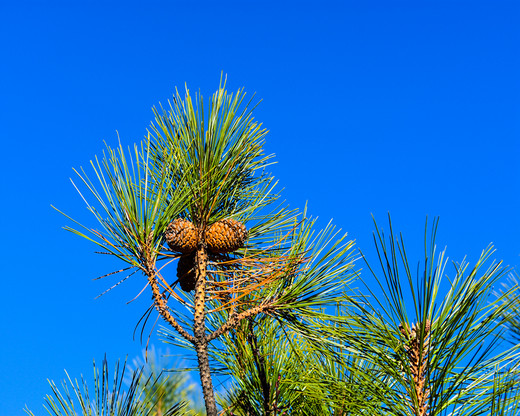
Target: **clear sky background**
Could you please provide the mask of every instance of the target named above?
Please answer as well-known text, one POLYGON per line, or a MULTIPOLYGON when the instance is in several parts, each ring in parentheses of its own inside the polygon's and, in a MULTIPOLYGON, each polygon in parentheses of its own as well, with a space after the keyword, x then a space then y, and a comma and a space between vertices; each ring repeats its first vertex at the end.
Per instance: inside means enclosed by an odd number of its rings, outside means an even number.
POLYGON ((496 247, 495 257, 512 266, 519 266, 520 234, 519 158, 520 154, 520 4, 516 1, 399 1, 277 2, 246 1, 205 3, 182 1, 152 2, 146 6, 131 2, 12 2, 5 0, 0 3, 0 48, 1 226, 2 285, 0 295, 0 416, 21 415, 24 405, 42 415, 43 396, 50 392, 46 379, 62 380, 65 367, 72 376, 91 375, 91 363, 107 354, 110 360, 141 355, 143 344, 131 337, 136 323, 151 302, 148 293, 127 305, 145 284, 138 276, 100 299, 93 299, 114 282, 91 280, 119 267, 117 262, 94 254, 95 247, 60 228, 71 223, 51 208, 51 204, 83 222, 95 226, 70 182, 73 167, 88 166, 90 160, 103 149, 103 140, 115 146, 118 132, 125 146, 141 140, 152 117, 151 107, 170 98, 176 86, 200 91, 208 98, 218 86, 222 70, 228 76, 228 90, 241 88, 263 100, 254 115, 269 131, 265 151, 276 154, 278 163, 273 168, 290 206, 302 208, 308 200, 310 214, 319 217, 322 226, 331 218, 356 241, 359 248, 373 255, 371 213, 386 228, 386 214, 391 213, 395 229, 404 233, 413 263, 420 259, 425 217, 440 216, 438 247, 447 246, 450 259, 460 261, 466 255, 473 261, 491 241, 496 247))

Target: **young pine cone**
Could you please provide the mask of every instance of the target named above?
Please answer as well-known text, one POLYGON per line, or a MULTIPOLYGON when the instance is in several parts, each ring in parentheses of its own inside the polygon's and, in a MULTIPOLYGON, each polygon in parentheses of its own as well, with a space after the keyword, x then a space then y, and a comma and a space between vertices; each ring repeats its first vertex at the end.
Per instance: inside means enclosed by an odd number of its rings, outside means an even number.
POLYGON ((186 292, 191 291, 195 289, 196 278, 195 265, 195 257, 194 253, 189 255, 183 256, 179 259, 177 267, 177 274, 178 280, 182 290, 186 292))

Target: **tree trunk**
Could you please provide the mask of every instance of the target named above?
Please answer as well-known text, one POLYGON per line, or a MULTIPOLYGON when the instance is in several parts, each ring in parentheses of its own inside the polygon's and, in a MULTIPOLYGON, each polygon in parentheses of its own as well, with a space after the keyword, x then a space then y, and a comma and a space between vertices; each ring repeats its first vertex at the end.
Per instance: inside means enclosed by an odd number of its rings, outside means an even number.
POLYGON ((195 340, 194 344, 196 349, 200 376, 204 399, 206 408, 207 416, 217 416, 217 409, 214 394, 210 371, 208 351, 208 341, 206 337, 205 318, 205 295, 206 275, 208 259, 206 251, 204 247, 199 247, 196 254, 196 260, 197 264, 196 271, 195 301, 194 322, 193 333, 195 340))
POLYGON ((209 360, 207 346, 206 342, 201 343, 197 342, 195 346, 197 354, 199 370, 201 382, 207 415, 208 416, 217 416, 217 410, 210 371, 209 360))

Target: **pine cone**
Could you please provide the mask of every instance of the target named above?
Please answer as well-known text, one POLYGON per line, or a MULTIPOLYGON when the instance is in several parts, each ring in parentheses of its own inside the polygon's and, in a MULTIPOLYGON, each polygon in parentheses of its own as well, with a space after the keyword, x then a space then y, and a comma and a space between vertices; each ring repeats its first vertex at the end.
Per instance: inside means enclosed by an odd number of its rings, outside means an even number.
POLYGON ((243 246, 248 236, 248 232, 244 224, 233 219, 224 219, 213 224, 208 230, 206 234, 206 243, 209 251, 215 253, 227 253, 235 251, 243 246))
POLYGON ((191 253, 196 249, 198 241, 198 233, 196 228, 190 221, 179 218, 171 222, 166 229, 165 236, 167 243, 171 250, 185 254, 191 253))
POLYGON ((182 290, 186 292, 191 291, 195 289, 196 278, 195 265, 195 257, 194 253, 186 256, 183 256, 179 259, 177 267, 177 274, 178 280, 182 290))

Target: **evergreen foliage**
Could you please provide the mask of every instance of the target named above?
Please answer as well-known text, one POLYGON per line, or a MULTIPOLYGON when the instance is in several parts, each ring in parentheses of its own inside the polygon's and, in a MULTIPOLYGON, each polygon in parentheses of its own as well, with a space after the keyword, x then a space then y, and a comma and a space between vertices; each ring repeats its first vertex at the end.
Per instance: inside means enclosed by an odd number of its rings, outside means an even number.
POLYGON ((438 254, 435 244, 437 221, 425 235, 424 265, 414 273, 401 236, 394 236, 391 221, 389 238, 376 226, 374 237, 378 258, 375 266, 362 254, 371 276, 360 273, 355 267, 354 244, 330 224, 322 231, 315 231, 315 220, 280 203, 275 180, 266 170, 273 160, 262 148, 267 131, 252 118, 252 101, 246 102, 243 90, 230 95, 222 82, 206 106, 202 96, 176 93, 167 107, 154 108, 154 118, 144 140, 126 152, 121 144, 115 149, 108 146, 103 156, 92 163, 93 176, 82 169, 76 171, 81 183, 75 186, 97 221, 97 227, 78 225, 67 229, 97 244, 101 249, 126 263, 124 279, 141 271, 154 297, 149 313, 155 309, 168 326, 162 331, 166 341, 196 355, 207 415, 217 416, 217 401, 224 415, 392 415, 407 416, 515 414, 518 391, 518 347, 503 347, 504 325, 514 321, 507 302, 518 297, 516 284, 493 299, 493 288, 508 271, 501 263, 491 262, 492 248, 486 249, 475 265, 455 264, 453 275, 448 277, 445 252, 438 254), (230 253, 216 251, 208 247, 208 231, 227 229, 227 247, 237 248, 230 253), (231 380, 227 391, 216 398, 211 377, 216 373, 231 380), (190 234, 190 244, 166 246, 165 231, 176 237, 190 234), (242 232, 234 244, 230 243, 235 224, 242 232), (177 263, 181 264, 177 280, 171 270, 177 263), (178 280, 187 276, 194 281, 182 284, 178 280), (356 283, 364 284, 364 290, 354 289, 356 283))
MULTIPOLYGON (((46 396, 46 409, 49 415, 57 416, 186 416, 186 404, 182 402, 170 402, 171 406, 165 409, 164 413, 157 413, 155 403, 165 399, 167 385, 166 381, 153 376, 145 377, 143 373, 143 367, 139 368, 130 373, 128 382, 125 384, 125 378, 128 373, 128 369, 126 361, 122 366, 117 362, 112 376, 109 370, 108 363, 105 357, 100 370, 94 362, 93 383, 83 377, 79 380, 73 379, 66 373, 67 377, 59 388, 53 381, 49 381, 53 393, 46 396)), ((25 410, 31 416, 35 416, 31 410, 25 410)))

